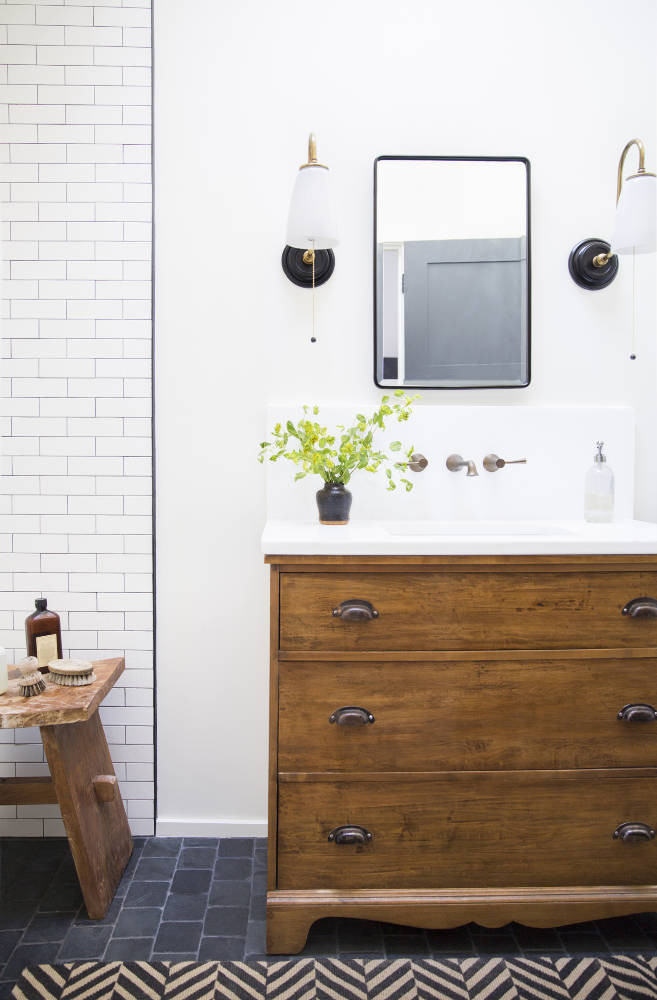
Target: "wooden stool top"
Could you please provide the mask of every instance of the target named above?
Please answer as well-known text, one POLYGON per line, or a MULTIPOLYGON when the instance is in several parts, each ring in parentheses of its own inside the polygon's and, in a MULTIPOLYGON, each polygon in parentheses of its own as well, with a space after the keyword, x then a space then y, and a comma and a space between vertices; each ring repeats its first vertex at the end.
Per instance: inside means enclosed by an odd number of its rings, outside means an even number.
POLYGON ((14 667, 10 668, 8 691, 0 696, 0 729, 9 729, 36 726, 60 725, 89 720, 126 667, 123 657, 92 662, 97 679, 93 684, 75 687, 57 685, 47 681, 47 674, 42 675, 47 684, 45 692, 27 699, 19 693, 18 686, 19 671, 14 667))

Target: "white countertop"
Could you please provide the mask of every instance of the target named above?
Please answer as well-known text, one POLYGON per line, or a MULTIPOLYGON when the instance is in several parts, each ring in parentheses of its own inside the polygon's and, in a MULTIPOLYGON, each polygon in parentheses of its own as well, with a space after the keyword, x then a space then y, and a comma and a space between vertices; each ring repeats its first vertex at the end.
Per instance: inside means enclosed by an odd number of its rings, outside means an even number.
POLYGON ((262 552, 269 555, 460 555, 657 554, 657 523, 629 520, 618 521, 607 524, 592 524, 582 521, 520 521, 496 522, 466 521, 438 522, 399 521, 393 522, 358 520, 344 526, 324 526, 315 521, 267 520, 261 542, 262 552))

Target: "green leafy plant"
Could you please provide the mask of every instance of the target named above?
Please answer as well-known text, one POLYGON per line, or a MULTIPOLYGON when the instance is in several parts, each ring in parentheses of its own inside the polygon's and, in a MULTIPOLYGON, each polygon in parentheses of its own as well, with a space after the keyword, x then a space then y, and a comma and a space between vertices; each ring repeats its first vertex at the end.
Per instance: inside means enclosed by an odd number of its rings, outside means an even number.
MULTIPOLYGON (((319 475, 326 483, 346 485, 357 470, 374 473, 384 464, 389 490, 396 489, 395 475, 407 471, 413 450, 412 446, 403 453, 404 457, 396 458, 374 447, 375 431, 385 429, 387 419, 392 418, 401 423, 409 419, 413 403, 420 397, 407 395, 403 389, 394 391, 394 399, 387 395, 382 397, 380 407, 369 417, 356 413, 354 425, 347 427, 338 424, 337 433, 330 433, 327 428, 307 415, 315 417, 319 414, 319 406, 303 407, 304 416, 295 424, 289 419, 284 427, 280 422, 276 424, 271 435, 272 440, 261 442, 258 458, 261 463, 267 460, 274 462, 282 458, 290 461, 300 469, 294 477, 296 481, 313 474, 319 475)), ((403 451, 400 440, 389 443, 389 451, 397 455, 403 451)), ((398 478, 409 492, 414 486, 407 478, 398 478)))

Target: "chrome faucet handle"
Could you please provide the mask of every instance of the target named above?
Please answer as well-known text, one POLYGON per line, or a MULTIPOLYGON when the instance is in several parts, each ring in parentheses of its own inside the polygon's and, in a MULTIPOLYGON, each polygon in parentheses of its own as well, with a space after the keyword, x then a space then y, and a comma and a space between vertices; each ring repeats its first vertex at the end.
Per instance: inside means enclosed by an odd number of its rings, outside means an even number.
POLYGON ((485 456, 483 460, 483 464, 485 469, 490 472, 495 472, 510 464, 526 464, 527 460, 526 458, 508 461, 501 458, 497 455, 492 453, 485 456))
POLYGON ((413 453, 410 458, 409 464, 408 466, 411 471, 419 473, 423 471, 429 465, 428 460, 422 453, 413 453))
POLYGON ((471 477, 479 476, 474 461, 470 460, 464 460, 460 454, 451 454, 446 461, 446 466, 449 471, 454 472, 458 471, 462 468, 467 468, 466 476, 471 477))

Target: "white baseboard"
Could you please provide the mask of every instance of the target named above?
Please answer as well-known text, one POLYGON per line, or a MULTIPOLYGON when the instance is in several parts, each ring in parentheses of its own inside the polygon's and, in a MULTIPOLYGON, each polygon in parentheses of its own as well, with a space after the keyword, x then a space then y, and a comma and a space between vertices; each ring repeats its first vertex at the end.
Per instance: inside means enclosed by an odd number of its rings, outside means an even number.
POLYGON ((267 836, 267 824, 265 820, 259 821, 234 819, 228 820, 190 820, 171 818, 158 818, 156 825, 156 837, 183 837, 187 836, 204 837, 258 837, 262 838, 267 836))

